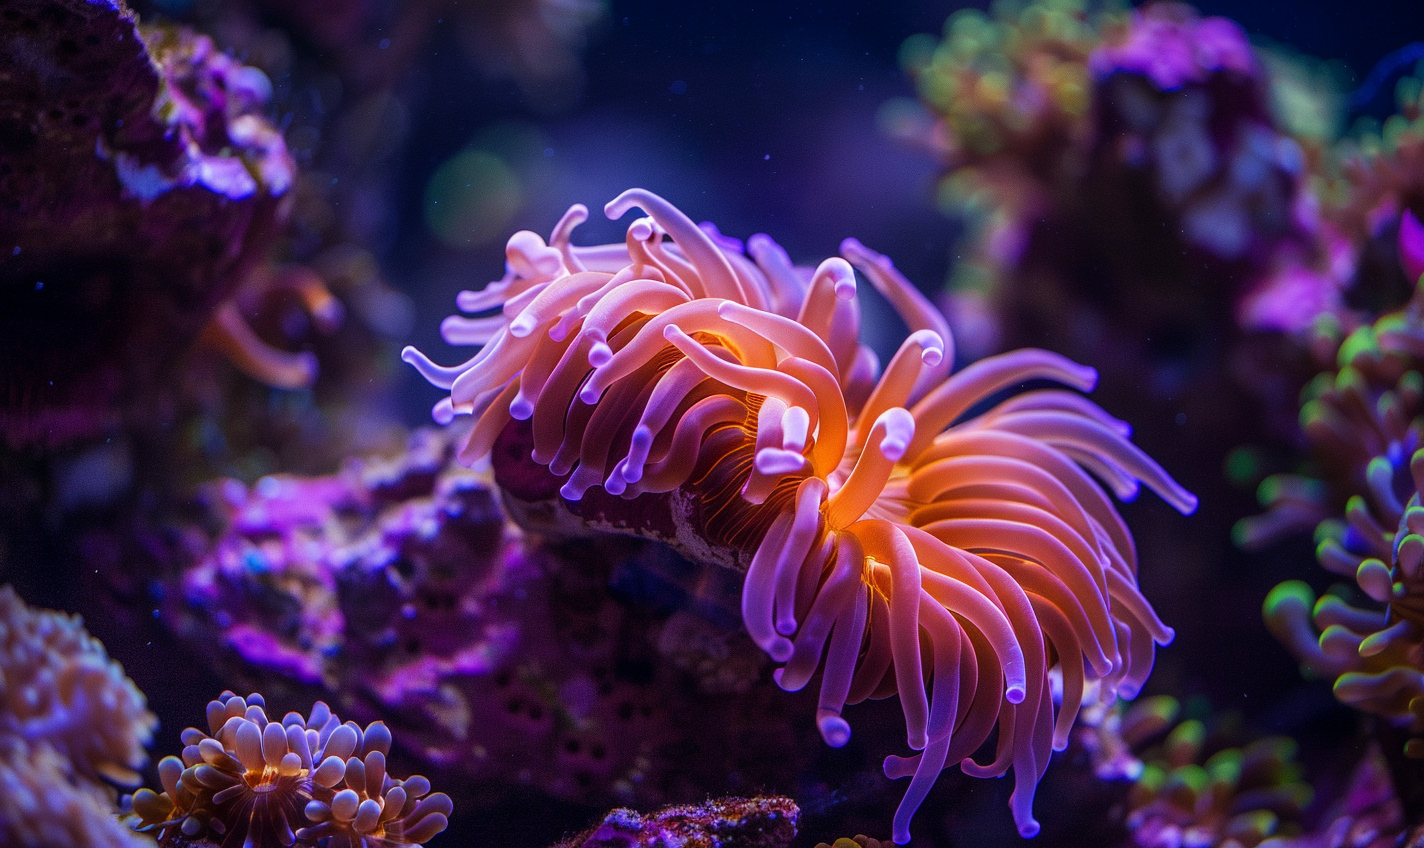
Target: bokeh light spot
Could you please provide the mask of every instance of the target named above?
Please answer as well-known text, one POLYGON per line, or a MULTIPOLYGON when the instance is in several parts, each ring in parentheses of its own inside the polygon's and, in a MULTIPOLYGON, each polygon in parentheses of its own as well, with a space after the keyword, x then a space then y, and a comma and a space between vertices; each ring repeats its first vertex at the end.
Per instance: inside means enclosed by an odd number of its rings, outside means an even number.
POLYGON ((467 149, 456 155, 437 168, 426 187, 424 206, 426 223, 441 243, 458 248, 473 248, 484 244, 502 234, 523 201, 523 187, 516 173, 498 156, 487 151, 467 149))

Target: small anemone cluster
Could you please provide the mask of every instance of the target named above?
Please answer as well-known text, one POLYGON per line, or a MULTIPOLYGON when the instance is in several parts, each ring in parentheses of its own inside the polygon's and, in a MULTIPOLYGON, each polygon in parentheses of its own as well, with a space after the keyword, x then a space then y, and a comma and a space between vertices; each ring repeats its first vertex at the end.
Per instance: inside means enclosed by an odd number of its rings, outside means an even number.
POLYGON ((822 669, 817 725, 828 745, 847 744, 844 705, 899 693, 912 755, 887 759, 886 775, 913 779, 893 823, 896 842, 909 840, 909 819, 947 764, 984 778, 1016 769, 1013 815, 1022 834, 1033 835, 1032 793, 1054 750, 1064 747, 1087 681, 1135 695, 1150 671, 1155 647, 1173 638, 1136 586, 1136 554, 1127 528, 1090 472, 1125 499, 1145 483, 1185 513, 1196 501, 1127 439, 1128 427, 1074 392, 1050 388, 1028 391, 976 415, 970 411, 1006 390, 1035 379, 1090 390, 1094 372, 1043 350, 1022 350, 980 361, 950 378, 954 347, 943 318, 886 259, 851 239, 816 269, 797 269, 770 238, 755 235, 746 245, 693 222, 659 196, 633 188, 607 204, 610 218, 642 207, 623 244, 576 248, 568 238, 588 210, 575 205, 556 226, 550 244, 527 230, 510 238, 507 277, 457 300, 461 310, 489 317, 451 316, 441 327, 447 342, 484 348, 463 364, 442 368, 411 348, 404 355, 432 383, 451 392, 434 408, 437 421, 469 414, 475 421, 458 457, 471 464, 494 452, 495 467, 528 459, 556 483, 563 509, 598 514, 597 526, 628 530, 657 503, 673 513, 655 532, 705 562, 746 563, 741 613, 751 638, 779 664, 774 679, 786 690, 800 690, 822 669), (912 332, 883 371, 860 338, 854 264, 895 307, 912 332), (998 729, 993 760, 980 764, 970 757, 998 729), (1062 697, 1055 702, 1049 668, 1062 670, 1062 697))
POLYGON ((863 834, 858 834, 853 837, 842 837, 837 839, 832 843, 819 842, 815 848, 888 848, 892 843, 869 837, 863 834))
POLYGON ((291 711, 279 722, 267 720, 263 698, 255 693, 244 698, 229 691, 207 705, 208 733, 191 727, 182 732, 183 756, 165 758, 157 765, 163 792, 141 789, 131 797, 136 830, 158 834, 161 844, 173 844, 178 837, 204 837, 223 845, 323 845, 329 848, 386 848, 423 843, 446 828, 453 806, 447 794, 432 793, 425 777, 393 778, 386 769, 392 735, 382 722, 372 722, 364 730, 352 722, 342 723, 323 702, 317 702, 307 717, 291 711))

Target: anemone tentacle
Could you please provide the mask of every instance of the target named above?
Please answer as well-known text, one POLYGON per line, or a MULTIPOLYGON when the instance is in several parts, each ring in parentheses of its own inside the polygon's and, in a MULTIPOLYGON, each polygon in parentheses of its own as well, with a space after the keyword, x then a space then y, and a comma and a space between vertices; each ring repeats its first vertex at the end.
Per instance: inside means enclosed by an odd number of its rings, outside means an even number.
POLYGON ((851 238, 815 269, 793 267, 783 249, 761 234, 743 244, 693 222, 661 197, 633 188, 606 205, 611 218, 639 207, 652 217, 633 220, 624 243, 578 248, 568 241, 587 209, 571 207, 548 242, 527 231, 510 238, 506 276, 480 293, 461 293, 456 305, 476 315, 451 324, 447 339, 489 340, 456 377, 411 349, 405 355, 433 384, 451 389, 454 413, 482 413, 461 460, 487 455, 503 427, 528 426, 534 439, 531 460, 564 481, 559 495, 574 505, 595 488, 627 501, 674 490, 707 507, 699 532, 708 546, 734 549, 732 560, 747 563, 741 610, 749 634, 779 665, 774 680, 789 691, 803 688, 822 672, 816 722, 827 744, 844 746, 851 732, 842 710, 866 698, 899 694, 911 756, 886 760, 886 776, 912 778, 894 821, 894 839, 908 841, 910 820, 943 769, 956 763, 971 776, 1017 775, 1011 808, 1021 834, 1037 834, 1032 796, 1054 750, 1063 749, 1088 683, 1134 694, 1146 679, 1155 649, 1173 638, 1136 586, 1137 556, 1130 534, 1102 486, 1127 499, 1144 484, 1184 514, 1197 502, 1127 438, 1131 429, 1078 394, 1093 389, 1096 372, 1045 350, 1021 350, 980 361, 951 376, 955 347, 945 318, 884 258, 851 238), (860 336, 855 269, 889 300, 911 331, 882 374, 860 336), (1028 391, 976 413, 986 400, 1033 379, 1066 387, 1028 391), (987 764, 969 759, 996 731, 998 741, 987 764), (1048 674, 1057 667, 1063 676, 1058 696, 1048 674))

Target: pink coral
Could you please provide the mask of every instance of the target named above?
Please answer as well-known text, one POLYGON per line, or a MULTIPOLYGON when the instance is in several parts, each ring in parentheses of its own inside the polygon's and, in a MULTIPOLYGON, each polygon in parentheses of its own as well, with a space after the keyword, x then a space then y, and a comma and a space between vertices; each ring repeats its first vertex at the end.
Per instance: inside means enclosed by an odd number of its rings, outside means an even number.
POLYGON ((61 845, 76 848, 141 848, 152 843, 125 830, 116 819, 114 784, 131 787, 139 782, 138 770, 147 763, 146 746, 157 723, 142 694, 98 641, 86 632, 79 617, 28 607, 8 585, 0 588, 0 844, 22 848, 50 848, 61 845))
POLYGON ((15 848, 153 848, 153 841, 124 827, 117 817, 117 810, 109 791, 76 773, 69 759, 45 742, 26 742, 20 738, 0 735, 0 839, 0 844, 15 848))
POLYGON ((617 503, 668 502, 683 519, 666 538, 716 561, 715 547, 750 556, 742 599, 743 618, 753 639, 782 666, 774 675, 783 689, 801 689, 825 660, 817 722, 828 744, 845 745, 850 727, 840 715, 845 704, 899 691, 913 756, 886 760, 887 776, 914 778, 894 822, 897 842, 909 839, 908 821, 947 762, 981 777, 1017 770, 1014 817, 1025 836, 1039 830, 1031 814, 1033 791, 1053 749, 1064 746, 1087 678, 1135 694, 1149 672, 1154 645, 1172 638, 1135 587, 1135 553, 1124 525, 1084 467, 1129 498, 1143 481, 1185 512, 1196 502, 1125 438, 1126 427, 1074 393, 1051 389, 1026 393, 967 420, 964 413, 1001 390, 1038 378, 1089 390, 1094 373, 1045 351, 1025 350, 985 360, 946 380, 954 354, 943 319, 888 261, 851 239, 811 274, 794 268, 770 238, 753 237, 745 257, 730 240, 714 237, 660 197, 634 188, 607 204, 610 218, 640 206, 651 214, 632 223, 625 244, 575 248, 568 237, 588 211, 576 205, 559 221, 550 244, 528 231, 510 238, 506 278, 457 300, 465 312, 499 311, 485 318, 450 317, 441 327, 448 342, 485 347, 466 363, 445 369, 408 347, 405 355, 430 381, 452 393, 435 408, 439 420, 470 414, 476 422, 459 455, 467 463, 484 458, 506 431, 529 428, 533 460, 562 481, 561 497, 576 505, 597 486, 615 528, 617 503), (873 357, 859 342, 853 263, 894 305, 913 332, 879 378, 873 357), (986 765, 968 759, 998 726, 996 758, 986 765), (1055 665, 1064 671, 1064 700, 1055 706, 1046 674, 1055 665))

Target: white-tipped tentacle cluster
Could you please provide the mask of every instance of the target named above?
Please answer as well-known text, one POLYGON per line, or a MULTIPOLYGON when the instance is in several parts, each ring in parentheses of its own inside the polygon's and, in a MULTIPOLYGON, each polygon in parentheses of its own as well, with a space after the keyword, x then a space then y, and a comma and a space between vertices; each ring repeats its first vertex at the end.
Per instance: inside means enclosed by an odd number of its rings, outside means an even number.
POLYGON ((364 730, 353 722, 343 723, 318 701, 307 718, 291 711, 279 722, 268 720, 262 696, 254 693, 244 698, 228 691, 207 706, 208 733, 190 727, 182 733, 182 757, 165 757, 157 766, 163 793, 141 788, 131 799, 138 829, 163 835, 175 830, 190 838, 209 837, 225 845, 325 845, 329 848, 391 848, 422 843, 445 829, 453 805, 444 793, 429 794, 429 782, 419 775, 401 781, 388 775, 384 764, 393 738, 383 722, 372 722, 364 730))

